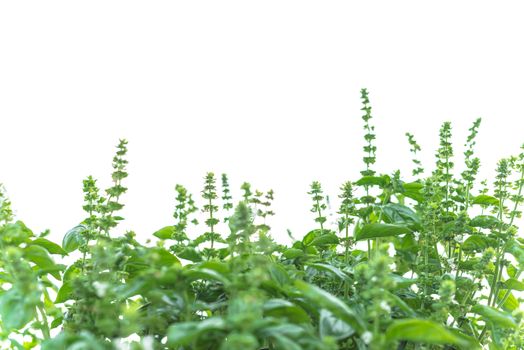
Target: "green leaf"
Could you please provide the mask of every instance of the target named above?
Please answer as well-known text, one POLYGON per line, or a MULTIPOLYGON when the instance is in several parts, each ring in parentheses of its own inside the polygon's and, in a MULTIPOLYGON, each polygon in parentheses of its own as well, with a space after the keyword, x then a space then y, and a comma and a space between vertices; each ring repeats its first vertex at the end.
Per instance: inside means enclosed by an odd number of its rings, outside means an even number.
POLYGON ((296 259, 294 258, 300 257, 304 255, 304 251, 299 249, 291 248, 284 251, 283 256, 287 259, 296 259))
POLYGON ((276 334, 272 336, 278 349, 285 350, 304 350, 301 346, 291 339, 283 335, 279 334, 276 334))
POLYGON ((395 294, 388 291, 386 291, 386 296, 387 294, 390 301, 391 301, 393 305, 397 307, 407 315, 407 316, 412 317, 416 317, 416 312, 401 298, 395 294))
POLYGON ((151 248, 152 254, 152 261, 162 266, 182 265, 181 264, 177 257, 175 256, 165 249, 157 247, 154 248, 151 248))
POLYGON ((395 282, 396 289, 398 289, 409 288, 409 287, 417 282, 417 278, 408 278, 392 273, 390 275, 395 282))
POLYGON ((345 281, 349 279, 349 277, 346 273, 339 269, 329 264, 319 263, 308 263, 307 266, 311 268, 313 268, 320 271, 327 272, 339 278, 343 281, 345 281))
POLYGON ((480 315, 483 317, 485 321, 489 322, 497 327, 504 328, 510 328, 514 329, 518 326, 512 316, 508 313, 488 306, 477 304, 472 307, 471 311, 480 315))
POLYGON ((25 258, 30 261, 37 265, 41 269, 52 269, 56 267, 56 266, 53 260, 49 255, 47 250, 40 246, 34 245, 30 245, 23 249, 23 253, 25 258))
POLYGON ((383 176, 365 176, 355 182, 356 185, 363 186, 378 186, 381 188, 385 187, 389 182, 390 184, 390 180, 389 176, 385 175, 383 176))
POLYGON ((61 247, 57 244, 44 238, 37 238, 28 244, 40 246, 46 249, 49 253, 63 255, 61 256, 67 255, 67 252, 61 247))
POLYGON ((298 306, 286 300, 282 299, 270 299, 265 303, 263 307, 264 313, 267 316, 282 318, 285 318, 294 323, 307 323, 311 321, 310 317, 305 310, 298 306))
POLYGON ((356 241, 357 240, 371 239, 381 237, 395 236, 413 232, 406 226, 403 225, 389 224, 373 223, 369 224, 363 225, 362 229, 357 233, 356 241))
POLYGON ((405 319, 393 321, 386 331, 386 338, 389 343, 404 340, 411 342, 438 345, 452 345, 457 346, 463 349, 480 349, 478 342, 473 338, 463 334, 450 330, 435 322, 427 320, 417 319, 405 319))
POLYGON ((521 291, 524 291, 524 282, 518 280, 514 278, 510 278, 503 283, 503 284, 506 289, 521 291))
MULTIPOLYGON (((518 300, 513 294, 513 293, 509 292, 509 295, 501 306, 505 311, 510 311, 508 312, 514 311, 514 310, 519 308, 520 304, 518 300)), ((507 290, 499 290, 497 297, 498 302, 502 301, 502 299, 506 294, 507 290)))
POLYGON ((35 294, 36 292, 29 295, 15 288, 13 288, 8 291, 0 295, 0 317, 2 321, 2 325, 5 330, 19 330, 31 321, 36 317, 36 303, 31 303, 31 300, 38 302, 38 295, 35 294))
POLYGON ((64 282, 58 291, 55 301, 56 304, 65 302, 66 301, 72 299, 73 285, 73 280, 69 280, 64 282))
POLYGON ((488 195, 482 194, 473 198, 473 199, 470 204, 479 205, 489 205, 498 206, 499 204, 499 199, 496 198, 488 195))
POLYGON ((404 188, 404 192, 402 194, 407 197, 413 199, 418 202, 423 202, 424 200, 424 196, 421 191, 423 187, 422 183, 417 182, 414 182, 410 183, 403 183, 402 186, 404 188))
POLYGON ((225 321, 219 317, 211 317, 198 322, 192 322, 178 323, 170 326, 167 331, 168 344, 171 346, 182 346, 191 344, 195 340, 202 336, 205 333, 211 331, 222 331, 227 329, 225 321))
POLYGON ((16 221, 15 223, 11 223, 7 224, 0 229, 0 237, 5 243, 9 244, 18 245, 26 241, 35 234, 21 221, 16 221))
POLYGON ((280 288, 287 286, 290 282, 291 280, 288 273, 282 265, 274 263, 276 264, 271 264, 268 269, 269 274, 271 277, 271 279, 277 283, 280 288))
POLYGON ((84 234, 87 230, 87 227, 83 225, 78 225, 73 228, 66 233, 63 239, 62 244, 62 248, 68 253, 72 252, 79 248, 85 241, 84 234))
POLYGON ((171 346, 182 345, 189 345, 198 335, 197 327, 198 323, 196 322, 187 322, 183 323, 175 324, 168 328, 167 332, 168 342, 171 346))
POLYGON ((314 239, 322 234, 322 232, 320 229, 316 229, 309 232, 303 237, 302 242, 303 244, 307 246, 311 244, 314 239))
POLYGON ((196 280, 200 279, 205 280, 215 280, 220 282, 226 285, 229 284, 229 280, 223 275, 216 271, 206 268, 196 268, 186 271, 186 276, 187 276, 189 280, 196 280))
POLYGON ((339 244, 339 238, 334 234, 329 233, 327 234, 325 233, 313 239, 310 244, 312 246, 319 246, 334 245, 339 244))
POLYGON ((191 247, 184 247, 180 252, 176 253, 176 256, 183 259, 195 262, 199 262, 202 261, 202 257, 198 251, 195 248, 191 247))
POLYGON ((512 239, 508 241, 506 251, 514 256, 517 261, 520 268, 523 269, 524 267, 524 247, 514 239, 512 239))
POLYGON ((173 226, 166 226, 152 234, 155 236, 161 239, 171 239, 173 236, 175 232, 175 227, 173 226))
POLYGON ((322 338, 328 337, 332 337, 338 340, 342 340, 354 334, 354 329, 347 324, 341 320, 337 318, 329 311, 325 309, 320 310, 319 325, 319 332, 322 338))
POLYGON ((300 280, 296 280, 295 283, 296 288, 303 293, 304 297, 314 303, 320 308, 325 308, 352 327, 359 333, 364 332, 366 328, 365 324, 358 314, 357 314, 345 303, 333 295, 316 286, 307 283, 300 280))
POLYGON ((488 215, 479 215, 472 219, 470 223, 470 226, 475 227, 485 228, 486 229, 493 228, 500 224, 500 222, 496 217, 488 215))
POLYGON ((482 251, 488 247, 489 245, 487 240, 485 236, 479 235, 473 235, 469 237, 461 244, 463 250, 467 252, 469 252, 478 251, 476 252, 482 251))
POLYGON ((420 219, 418 215, 410 208, 404 205, 397 203, 390 203, 383 206, 381 210, 383 214, 384 221, 391 224, 399 224, 408 226, 413 229, 420 228, 420 219))

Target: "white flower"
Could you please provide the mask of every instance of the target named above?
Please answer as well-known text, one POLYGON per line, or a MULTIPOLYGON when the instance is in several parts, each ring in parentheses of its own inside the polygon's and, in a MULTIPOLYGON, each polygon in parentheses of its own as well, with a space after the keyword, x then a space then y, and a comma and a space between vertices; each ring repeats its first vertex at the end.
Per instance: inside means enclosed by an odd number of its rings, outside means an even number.
POLYGON ((107 291, 109 287, 109 284, 105 282, 102 282, 96 281, 92 284, 98 297, 103 298, 106 294, 107 291))
POLYGON ((387 302, 385 301, 381 301, 380 305, 381 309, 382 309, 387 312, 389 313, 391 310, 391 309, 387 302))
POLYGON ((440 300, 440 295, 436 294, 431 294, 430 297, 434 300, 440 300))
POLYGON ((368 331, 367 331, 363 333, 361 337, 362 341, 366 344, 369 344, 371 341, 373 337, 372 333, 368 331))

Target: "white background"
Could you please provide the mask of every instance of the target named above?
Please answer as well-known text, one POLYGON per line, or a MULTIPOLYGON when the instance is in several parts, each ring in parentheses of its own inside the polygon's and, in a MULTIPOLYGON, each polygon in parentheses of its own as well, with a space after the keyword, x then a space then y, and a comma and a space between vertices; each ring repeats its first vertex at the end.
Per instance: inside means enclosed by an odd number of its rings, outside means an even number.
POLYGON ((453 122, 458 167, 467 130, 476 117, 484 117, 476 149, 482 160, 484 177, 490 175, 498 159, 518 152, 524 138, 524 54, 522 47, 524 27, 520 2, 442 1, 434 4, 418 1, 165 1, 6 1, 0 3, 0 180, 6 187, 19 218, 36 231, 50 228, 56 240, 85 217, 82 211, 82 179, 92 174, 103 188, 109 185, 112 155, 119 138, 129 139, 129 191, 124 197, 126 221, 119 230, 134 229, 142 239, 172 221, 175 183, 183 183, 198 197, 205 171, 228 172, 235 187, 248 180, 258 189, 275 189, 277 217, 272 222, 276 239, 283 240, 288 227, 299 237, 314 226, 307 190, 311 180, 321 180, 327 193, 334 198, 342 181, 357 179, 362 168, 362 130, 360 88, 369 89, 378 140, 377 169, 388 173, 400 167, 409 179, 410 156, 404 132, 413 131, 422 147, 426 168, 431 169, 441 123, 447 119, 453 122))

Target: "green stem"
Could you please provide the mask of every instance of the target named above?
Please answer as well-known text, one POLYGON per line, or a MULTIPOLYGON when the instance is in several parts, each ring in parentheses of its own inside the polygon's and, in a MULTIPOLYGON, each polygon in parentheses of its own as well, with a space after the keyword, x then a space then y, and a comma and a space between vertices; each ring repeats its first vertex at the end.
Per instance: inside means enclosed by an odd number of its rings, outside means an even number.
POLYGON ((45 311, 41 305, 40 305, 37 307, 42 317, 42 323, 43 327, 42 332, 45 340, 50 338, 50 330, 47 318, 45 312, 45 311))

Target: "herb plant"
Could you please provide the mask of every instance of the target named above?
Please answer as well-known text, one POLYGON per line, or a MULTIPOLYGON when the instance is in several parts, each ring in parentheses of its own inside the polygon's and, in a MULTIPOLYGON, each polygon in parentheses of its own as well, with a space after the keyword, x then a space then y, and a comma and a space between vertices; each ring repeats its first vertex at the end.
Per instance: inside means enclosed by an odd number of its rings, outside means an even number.
POLYGON ((127 141, 120 140, 113 162, 112 186, 102 192, 91 175, 83 181, 85 219, 65 234, 60 244, 47 239, 49 231, 37 234, 14 217, 5 189, 0 186, 0 349, 67 349, 218 350, 453 349, 524 349, 524 314, 518 292, 524 291, 524 239, 518 235, 517 221, 524 198, 524 146, 519 154, 502 159, 497 166, 494 180, 478 182, 480 160, 475 154, 475 141, 481 121, 475 120, 465 144, 463 172, 456 173, 457 156, 452 143, 452 124, 442 124, 435 166, 428 174, 418 156, 421 149, 412 134, 406 134, 415 165, 406 178, 398 171, 380 175, 372 168, 377 159, 369 93, 363 88, 364 153, 361 177, 340 185, 340 205, 334 214, 319 181, 311 183, 311 231, 286 246, 272 240, 270 225, 274 192, 254 190, 248 182, 241 184, 242 196, 235 202, 226 173, 217 180, 213 172, 206 173, 200 196, 194 197, 182 184, 175 185, 172 224, 148 235, 146 243, 140 243, 133 231, 119 235, 115 233, 126 192, 127 141), (336 215, 335 223, 328 222, 331 215, 336 215), (197 223, 206 224, 203 231, 197 223))

